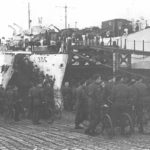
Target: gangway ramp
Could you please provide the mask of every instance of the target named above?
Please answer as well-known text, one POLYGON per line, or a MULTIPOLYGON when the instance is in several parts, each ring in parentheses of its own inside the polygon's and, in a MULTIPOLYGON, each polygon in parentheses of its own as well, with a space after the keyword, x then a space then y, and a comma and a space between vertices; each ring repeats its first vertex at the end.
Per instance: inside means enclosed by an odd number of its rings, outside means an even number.
POLYGON ((76 55, 81 58, 79 59, 84 59, 84 60, 92 62, 93 62, 94 58, 92 61, 89 61, 92 59, 88 57, 83 56, 86 50, 88 55, 88 51, 94 51, 95 53, 95 55, 99 55, 101 57, 98 57, 103 59, 101 60, 108 60, 104 63, 102 63, 99 65, 106 66, 108 67, 106 68, 111 68, 108 66, 111 66, 114 70, 123 69, 150 69, 150 51, 146 51, 134 49, 121 48, 114 46, 110 46, 92 45, 85 46, 81 45, 77 45, 79 46, 74 46, 73 49, 74 49, 78 52, 75 53, 73 50, 75 56, 76 55), (105 55, 106 54, 108 55, 105 55))
POLYGON ((94 46, 90 47, 90 48, 97 51, 105 51, 118 54, 120 58, 117 59, 121 59, 122 62, 122 59, 127 59, 125 58, 130 57, 131 61, 130 59, 131 67, 133 69, 150 69, 150 51, 141 50, 133 49, 127 49, 115 47, 107 46, 94 46))
POLYGON ((132 49, 136 50, 135 49, 139 51, 150 51, 150 28, 142 30, 141 31, 130 34, 128 36, 124 36, 119 39, 119 43, 118 43, 120 48, 132 49))

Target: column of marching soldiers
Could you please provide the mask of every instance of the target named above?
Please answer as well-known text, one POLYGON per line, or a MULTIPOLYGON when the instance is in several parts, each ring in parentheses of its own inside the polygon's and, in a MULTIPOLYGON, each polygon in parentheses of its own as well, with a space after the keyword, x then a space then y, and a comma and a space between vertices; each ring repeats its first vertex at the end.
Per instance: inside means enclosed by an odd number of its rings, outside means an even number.
MULTIPOLYGON (((64 86, 62 87, 62 91, 64 107, 64 111, 75 111, 75 129, 83 129, 83 121, 88 120, 89 122, 88 127, 84 128, 86 134, 92 135, 96 135, 96 128, 98 124, 102 121, 102 105, 111 105, 111 113, 114 120, 118 118, 121 113, 130 111, 130 106, 135 112, 131 114, 134 124, 138 125, 139 132, 144 133, 143 123, 144 124, 143 118, 145 109, 150 113, 150 92, 149 94, 150 85, 148 81, 140 77, 133 78, 129 78, 120 76, 116 77, 115 81, 112 79, 104 81, 99 74, 97 74, 87 80, 81 81, 74 87, 70 87, 69 82, 65 82, 64 86), (135 114, 137 119, 135 123, 134 116, 135 114)), ((46 76, 43 81, 33 84, 29 90, 28 97, 28 104, 26 107, 23 103, 22 100, 18 95, 18 88, 15 86, 8 85, 6 89, 0 86, 0 113, 3 117, 6 123, 12 121, 12 120, 17 121, 24 117, 30 118, 34 124, 40 124, 39 120, 44 118, 50 123, 54 122, 55 116, 55 109, 54 92, 53 88, 54 80, 48 76, 46 76)))
MULTIPOLYGON (((92 76, 89 80, 79 82, 79 85, 75 88, 73 88, 73 97, 75 97, 76 101, 76 102, 71 101, 72 97, 71 90, 68 83, 66 83, 65 87, 62 92, 63 92, 64 100, 64 107, 67 111, 73 108, 73 106, 76 111, 75 122, 75 129, 83 129, 85 130, 85 134, 92 135, 97 135, 96 130, 97 125, 101 122, 102 122, 103 112, 103 107, 104 105, 110 107, 110 114, 113 121, 114 123, 120 117, 122 113, 126 112, 130 114, 132 119, 133 119, 133 124, 137 126, 138 128, 139 133, 144 133, 144 126, 149 118, 150 102, 150 95, 149 93, 150 85, 148 80, 141 77, 135 77, 117 76, 115 80, 114 79, 110 79, 106 81, 102 80, 101 76, 97 74, 92 76), (88 126, 86 128, 84 123, 82 122, 86 121, 87 119, 89 122, 88 126)), ((122 124, 121 130, 121 134, 124 134, 124 129, 122 124)))

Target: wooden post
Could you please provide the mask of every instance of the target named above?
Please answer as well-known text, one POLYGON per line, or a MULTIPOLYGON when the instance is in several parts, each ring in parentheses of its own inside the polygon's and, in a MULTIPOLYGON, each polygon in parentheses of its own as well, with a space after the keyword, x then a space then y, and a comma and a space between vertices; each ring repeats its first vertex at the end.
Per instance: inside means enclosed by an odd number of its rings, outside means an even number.
POLYGON ((126 38, 125 41, 124 49, 126 49, 126 38))
POLYGON ((132 66, 131 61, 131 55, 133 54, 128 54, 128 69, 131 69, 132 66))
POLYGON ((116 59, 115 54, 117 53, 113 53, 113 80, 115 83, 116 77, 115 79, 116 67, 116 61, 115 63, 116 59))
POLYGON ((112 40, 110 36, 110 47, 111 45, 112 40))
POLYGON ((116 74, 118 70, 119 65, 118 62, 119 64, 118 57, 118 53, 115 53, 114 51, 113 56, 113 81, 117 80, 116 79, 116 74))
POLYGON ((121 39, 121 43, 120 44, 121 48, 123 48, 122 45, 122 37, 121 39))
POLYGON ((144 39, 143 41, 143 53, 144 51, 144 39))
POLYGON ((119 46, 119 40, 117 38, 117 46, 119 46))
POLYGON ((69 39, 67 40, 66 49, 66 53, 69 54, 70 54, 72 50, 71 39, 69 39))
POLYGON ((144 39, 143 41, 143 60, 144 58, 144 39))
POLYGON ((104 46, 103 36, 102 39, 101 46, 104 46))
POLYGON ((135 50, 135 39, 134 41, 134 52, 135 50))

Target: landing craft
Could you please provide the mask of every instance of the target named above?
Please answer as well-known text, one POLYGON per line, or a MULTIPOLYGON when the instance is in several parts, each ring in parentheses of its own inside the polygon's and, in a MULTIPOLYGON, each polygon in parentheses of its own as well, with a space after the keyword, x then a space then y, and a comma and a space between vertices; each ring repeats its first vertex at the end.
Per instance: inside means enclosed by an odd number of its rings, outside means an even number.
POLYGON ((4 88, 6 88, 14 73, 14 67, 15 59, 18 57, 27 58, 32 62, 34 66, 37 66, 40 70, 41 72, 42 70, 45 76, 47 74, 55 78, 54 86, 55 96, 55 101, 57 106, 58 104, 58 107, 61 107, 61 99, 62 99, 60 91, 65 72, 66 67, 68 60, 68 55, 61 47, 61 41, 57 38, 59 38, 59 32, 42 27, 37 27, 36 25, 35 29, 33 26, 32 30, 34 31, 32 34, 31 40, 26 43, 20 40, 26 40, 21 38, 19 39, 17 45, 15 40, 13 44, 14 45, 9 46, 9 49, 0 52, 0 85, 1 83, 4 88), (16 49, 14 48, 17 47, 16 49), (19 50, 22 49, 24 50, 19 50))

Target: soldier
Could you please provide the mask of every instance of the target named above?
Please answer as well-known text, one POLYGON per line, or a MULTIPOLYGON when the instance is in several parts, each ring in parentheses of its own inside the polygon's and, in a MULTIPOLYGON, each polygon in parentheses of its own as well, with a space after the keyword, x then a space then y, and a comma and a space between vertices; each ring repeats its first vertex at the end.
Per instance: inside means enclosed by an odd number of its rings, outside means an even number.
POLYGON ((80 84, 76 91, 76 109, 77 113, 76 111, 75 124, 75 129, 82 129, 82 127, 80 125, 83 121, 87 119, 88 114, 87 107, 88 109, 87 102, 87 98, 85 90, 86 90, 85 87, 86 89, 86 84, 84 81, 82 84, 81 82, 81 86, 80 84))
POLYGON ((98 75, 94 75, 94 82, 88 85, 87 89, 88 103, 88 107, 89 121, 89 125, 87 129, 85 130, 85 134, 93 135, 93 137, 96 133, 95 132, 96 127, 100 121, 101 113, 100 115, 101 111, 101 106, 103 102, 102 101, 103 93, 103 89, 101 85, 101 81, 102 81, 100 76, 98 75))
POLYGON ((11 121, 9 120, 13 119, 14 113, 14 103, 15 99, 14 92, 12 86, 8 85, 7 89, 6 90, 6 94, 5 105, 4 103, 5 107, 5 112, 4 117, 5 121, 11 121))
POLYGON ((31 96, 32 91, 35 89, 36 85, 36 84, 32 82, 31 85, 31 89, 30 87, 28 94, 29 92, 28 97, 28 114, 27 115, 30 120, 32 118, 33 110, 33 100, 31 96))
MULTIPOLYGON (((129 90, 128 86, 125 82, 124 78, 122 78, 120 79, 122 80, 118 80, 121 78, 119 78, 118 78, 115 85, 113 86, 111 96, 112 105, 111 108, 114 125, 115 124, 117 123, 117 120, 121 120, 121 114, 125 112, 128 112, 129 110, 129 90)), ((124 134, 124 128, 122 122, 121 123, 121 133, 124 134)))
POLYGON ((32 109, 33 112, 32 113, 32 118, 33 124, 41 124, 39 123, 40 115, 40 108, 42 103, 43 97, 43 93, 42 84, 39 83, 37 86, 34 86, 30 89, 29 93, 30 92, 29 94, 31 101, 33 111, 32 109))
POLYGON ((51 121, 47 123, 52 123, 54 120, 54 114, 55 108, 54 95, 54 91, 52 85, 49 83, 47 83, 44 88, 44 95, 45 107, 44 105, 45 111, 44 109, 46 117, 48 120, 50 116, 51 117, 51 121))
POLYGON ((54 77, 47 74, 46 75, 44 78, 43 82, 43 86, 44 86, 48 83, 50 83, 52 87, 54 86, 55 78, 52 78, 54 77))
POLYGON ((148 94, 146 83, 145 85, 142 78, 140 78, 134 85, 137 91, 137 95, 135 103, 135 109, 137 117, 137 122, 139 126, 139 131, 140 133, 144 133, 143 124, 143 107, 144 101, 143 101, 144 99, 148 94))
POLYGON ((111 79, 107 82, 105 82, 105 84, 103 92, 103 99, 104 103, 109 104, 110 104, 110 99, 111 93, 113 86, 114 83, 112 79, 111 79))
POLYGON ((65 82, 65 84, 63 88, 62 87, 62 92, 64 103, 64 109, 68 111, 70 111, 74 108, 71 107, 73 107, 72 102, 72 90, 70 86, 69 87, 69 82, 65 82))
POLYGON ((23 110, 20 109, 22 108, 21 105, 22 102, 20 98, 19 100, 18 89, 15 85, 12 90, 13 90, 14 98, 14 103, 13 101, 14 105, 14 119, 15 121, 19 121, 19 116, 20 114, 23 110))
POLYGON ((4 108, 5 96, 5 91, 3 87, 2 86, 1 84, 0 86, 0 113, 2 116, 4 112, 4 108))
POLYGON ((39 74, 40 70, 36 64, 33 69, 32 80, 34 83, 40 82, 39 81, 39 74))
POLYGON ((73 110, 77 109, 74 107, 76 107, 77 93, 77 89, 79 85, 80 84, 73 84, 72 89, 72 100, 73 110))

